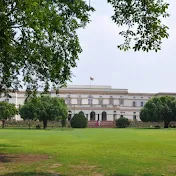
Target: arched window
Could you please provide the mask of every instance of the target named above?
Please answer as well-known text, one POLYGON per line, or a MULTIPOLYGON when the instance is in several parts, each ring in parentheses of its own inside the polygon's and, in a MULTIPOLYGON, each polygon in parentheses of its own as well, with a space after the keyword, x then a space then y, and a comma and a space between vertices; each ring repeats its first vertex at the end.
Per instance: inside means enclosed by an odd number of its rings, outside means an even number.
POLYGON ((72 111, 68 111, 68 121, 70 121, 72 117, 72 111))
POLYGON ((107 114, 104 110, 104 112, 102 112, 102 121, 107 121, 107 114))
POLYGON ((90 114, 90 119, 91 121, 95 121, 95 112, 93 110, 90 114))

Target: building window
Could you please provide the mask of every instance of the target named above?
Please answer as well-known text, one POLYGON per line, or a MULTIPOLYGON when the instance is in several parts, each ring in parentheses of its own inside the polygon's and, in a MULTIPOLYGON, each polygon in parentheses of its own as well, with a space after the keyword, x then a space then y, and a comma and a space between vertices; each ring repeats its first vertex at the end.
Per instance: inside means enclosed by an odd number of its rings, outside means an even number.
POLYGON ((136 112, 133 112, 133 120, 136 120, 136 112))
POLYGON ((132 104, 134 108, 135 106, 136 108, 136 102, 134 100, 132 104))
POLYGON ((90 114, 90 119, 91 121, 95 121, 95 117, 96 115, 94 111, 93 110, 90 114))
POLYGON ((124 104, 124 99, 120 99, 119 102, 120 106, 123 106, 124 104))
POLYGON ((107 114, 104 110, 104 112, 102 112, 102 121, 107 121, 107 114))
POLYGON ((113 99, 114 98, 110 98, 109 100, 109 104, 112 105, 114 104, 113 99))
POLYGON ((141 107, 145 106, 144 105, 144 102, 141 102, 141 107))
POLYGON ((99 100, 99 104, 102 105, 103 103, 103 99, 101 97, 99 100))
POLYGON ((88 99, 88 104, 91 105, 93 104, 93 100, 92 96, 89 96, 88 99))
POLYGON ((66 100, 66 104, 69 105, 71 104, 71 98, 69 96, 66 100))
POLYGON ((86 118, 88 119, 88 114, 86 114, 86 118))
POLYGON ((80 105, 82 104, 82 99, 78 98, 77 100, 77 104, 80 105))

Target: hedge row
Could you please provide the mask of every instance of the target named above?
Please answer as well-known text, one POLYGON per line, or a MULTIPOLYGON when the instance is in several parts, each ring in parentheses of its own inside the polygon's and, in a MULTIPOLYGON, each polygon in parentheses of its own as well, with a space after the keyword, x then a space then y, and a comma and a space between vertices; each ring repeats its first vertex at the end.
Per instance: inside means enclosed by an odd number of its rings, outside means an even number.
MULTIPOLYGON (((29 126, 32 128, 36 128, 37 124, 38 125, 42 128, 43 128, 43 123, 39 121, 27 121, 27 120, 25 121, 21 120, 23 121, 9 120, 8 122, 8 119, 5 123, 5 127, 24 127, 29 128, 29 126)), ((48 125, 46 125, 50 128, 57 128, 62 126, 61 123, 62 122, 54 121, 48 121, 48 125)))

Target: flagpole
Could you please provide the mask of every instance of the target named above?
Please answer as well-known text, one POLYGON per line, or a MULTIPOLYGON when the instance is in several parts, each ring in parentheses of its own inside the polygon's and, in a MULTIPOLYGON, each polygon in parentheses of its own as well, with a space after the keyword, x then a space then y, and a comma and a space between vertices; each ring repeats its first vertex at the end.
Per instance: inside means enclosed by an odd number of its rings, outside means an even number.
POLYGON ((91 81, 95 80, 93 79, 95 78, 90 77, 90 89, 91 87, 91 81))

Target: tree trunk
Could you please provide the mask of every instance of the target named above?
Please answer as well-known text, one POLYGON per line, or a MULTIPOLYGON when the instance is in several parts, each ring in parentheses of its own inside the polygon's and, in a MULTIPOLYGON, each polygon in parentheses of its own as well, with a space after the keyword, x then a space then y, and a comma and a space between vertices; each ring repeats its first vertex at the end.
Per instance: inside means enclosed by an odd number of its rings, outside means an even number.
POLYGON ((168 121, 164 121, 164 128, 168 128, 169 124, 169 122, 168 121))
POLYGON ((43 120, 43 128, 46 129, 47 127, 47 120, 43 120))
POLYGON ((2 123, 2 128, 6 127, 5 126, 5 120, 3 118, 2 123))

